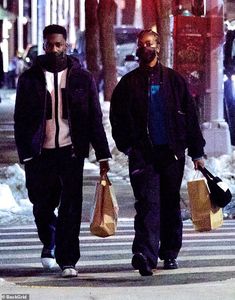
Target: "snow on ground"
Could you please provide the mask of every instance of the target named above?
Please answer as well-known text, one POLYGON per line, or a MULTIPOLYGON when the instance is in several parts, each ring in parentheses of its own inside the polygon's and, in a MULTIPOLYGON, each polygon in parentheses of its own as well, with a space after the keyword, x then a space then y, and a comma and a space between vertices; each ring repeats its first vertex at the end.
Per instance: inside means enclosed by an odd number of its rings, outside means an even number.
MULTIPOLYGON (((229 155, 223 155, 218 158, 212 157, 205 160, 205 165, 212 174, 219 177, 225 182, 227 183, 233 195, 234 193, 235 195, 235 151, 234 151, 229 155)), ((191 160, 191 158, 187 157, 186 162, 183 181, 182 184, 182 188, 187 188, 187 181, 191 180, 194 178, 199 177, 203 177, 200 171, 194 171, 193 168, 193 164, 191 160)))
POLYGON ((17 164, 6 167, 0 168, 0 224, 16 223, 20 221, 20 223, 28 223, 32 218, 32 205, 28 199, 27 192, 25 186, 25 171, 17 164))
MULTIPOLYGON (((25 187, 25 174, 24 169, 21 168, 19 164, 15 164, 10 166, 0 168, 0 224, 12 224, 16 223, 25 224, 33 222, 32 205, 28 198, 27 191, 25 187)), ((86 160, 85 163, 85 170, 92 171, 98 171, 98 166, 86 160)))
MULTIPOLYGON (((18 223, 23 224, 33 222, 32 210, 32 206, 27 197, 27 192, 25 186, 25 174, 23 169, 17 164, 6 167, 0 168, 0 224, 18 223)), ((206 167, 214 174, 215 174, 228 184, 232 193, 235 194, 235 151, 230 155, 224 155, 218 158, 213 157, 206 160, 206 167)), ((202 176, 199 171, 195 172, 193 168, 193 164, 190 158, 187 156, 183 181, 182 182, 182 189, 186 191, 187 181, 196 177, 202 176)), ((125 178, 128 173, 126 162, 124 159, 115 159, 122 155, 116 151, 113 161, 111 164, 111 171, 116 172, 119 176, 121 171, 125 178)), ((97 170, 99 166, 86 160, 85 165, 85 170, 97 170)))

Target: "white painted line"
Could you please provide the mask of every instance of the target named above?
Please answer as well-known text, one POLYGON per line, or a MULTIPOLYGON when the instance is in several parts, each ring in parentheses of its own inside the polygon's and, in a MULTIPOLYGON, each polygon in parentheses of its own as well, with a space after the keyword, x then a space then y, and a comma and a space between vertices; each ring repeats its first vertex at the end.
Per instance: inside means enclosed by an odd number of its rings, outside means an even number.
MULTIPOLYGON (((87 257, 96 256, 98 260, 99 258, 99 256, 110 255, 114 256, 116 255, 120 255, 131 254, 131 249, 112 250, 97 250, 97 251, 90 249, 92 250, 85 250, 84 249, 82 257, 87 257)), ((31 252, 22 254, 21 253, 11 254, 11 256, 9 256, 9 253, 3 254, 1 254, 0 260, 1 262, 1 259, 5 259, 7 258, 12 259, 31 258, 38 258, 40 257, 38 253, 32 253, 31 252)))
MULTIPOLYGON (((235 255, 230 254, 226 255, 227 254, 217 255, 202 255, 180 256, 180 253, 179 256, 177 259, 177 261, 189 261, 206 260, 221 260, 221 265, 223 260, 230 259, 235 260, 235 255)), ((235 268, 235 265, 234 266, 235 268)))
POLYGON ((40 244, 40 240, 37 238, 23 238, 19 239, 0 239, 0 243, 1 247, 3 242, 5 244, 12 243, 27 242, 39 242, 40 244))
MULTIPOLYGON (((22 235, 26 236, 37 235, 37 231, 36 230, 34 231, 18 231, 4 232, 0 232, 0 236, 22 236, 22 235)), ((116 233, 133 233, 134 235, 134 228, 130 229, 122 229, 118 228, 116 231, 116 233)), ((198 232, 196 231, 192 228, 188 228, 183 230, 183 233, 187 235, 190 232, 194 234, 202 234, 202 232, 198 232)), ((222 228, 218 231, 218 229, 216 232, 222 232, 230 230, 234 230, 234 237, 235 235, 235 226, 233 227, 226 228, 222 228)), ((84 234, 91 234, 90 231, 90 230, 81 229, 81 235, 84 234)), ((204 232, 205 235, 209 234, 207 233, 209 232, 204 232)), ((1 242, 1 237, 0 240, 1 242)), ((214 232, 216 231, 212 231, 214 232)))
MULTIPOLYGON (((85 248, 90 247, 97 248, 104 247, 104 248, 112 246, 128 246, 132 245, 132 241, 128 242, 117 242, 119 241, 115 242, 95 243, 83 243, 83 242, 80 244, 81 248, 85 248)), ((16 246, 7 246, 9 245, 4 246, 0 246, 0 251, 9 250, 9 251, 16 250, 41 250, 42 248, 42 246, 39 242, 38 245, 32 245, 22 246, 24 245, 16 246)), ((235 242, 235 239, 196 239, 192 240, 184 240, 182 249, 184 249, 185 245, 191 243, 198 243, 202 242, 209 243, 228 242, 235 242)), ((211 248, 209 245, 208 248, 209 246, 211 250, 211 248)))
MULTIPOLYGON (((85 248, 89 247, 93 247, 93 249, 98 247, 99 248, 103 247, 104 248, 112 246, 128 246, 132 245, 132 242, 112 242, 108 243, 81 243, 80 245, 82 252, 85 248)), ((0 247, 0 251, 13 251, 30 250, 37 250, 41 251, 42 247, 42 244, 39 243, 38 245, 19 246, 2 246, 0 247)))
MULTIPOLYGON (((23 230, 34 229, 35 229, 36 232, 36 228, 35 224, 32 224, 28 225, 21 225, 17 226, 13 225, 14 226, 8 225, 0 225, 0 232, 1 230, 1 229, 6 230, 10 230, 8 231, 19 229, 23 230)), ((133 227, 134 219, 135 218, 119 218, 118 221, 118 227, 133 227)), ((233 228, 235 225, 235 220, 224 220, 224 224, 217 230, 219 230, 225 226, 228 226, 232 225, 233 228)), ((183 221, 183 226, 186 227, 192 227, 193 230, 194 228, 191 220, 185 220, 187 221, 183 221)), ((89 228, 89 222, 82 222, 81 227, 82 228, 89 228)))
POLYGON ((201 232, 196 232, 196 231, 193 233, 183 233, 183 238, 190 237, 207 237, 218 236, 216 237, 220 236, 222 237, 229 236, 234 236, 235 238, 235 232, 219 232, 215 231, 201 232))
MULTIPOLYGON (((18 236, 23 235, 27 236, 34 235, 36 234, 37 236, 37 232, 36 231, 34 232, 27 232, 22 231, 18 232, 6 232, 0 233, 0 236, 18 236)), ((1 237, 0 240, 1 242, 1 237)))
MULTIPOLYGON (((36 245, 20 246, 2 246, 0 247, 0 251, 14 251, 29 250, 37 250, 41 251, 42 249, 42 244, 40 245, 36 245)), ((1 260, 1 256, 0 254, 0 258, 1 260)), ((11 255, 13 254, 8 254, 11 255)))
MULTIPOLYGON (((121 249, 117 250, 113 249, 109 250, 106 249, 102 250, 95 250, 91 248, 91 250, 82 250, 81 248, 81 252, 83 252, 83 256, 86 257, 97 256, 97 260, 99 255, 100 256, 109 255, 115 256, 113 255, 121 255, 130 254, 131 256, 131 247, 128 249, 121 249)), ((179 260, 190 260, 191 258, 195 260, 212 259, 218 259, 218 257, 223 260, 223 259, 234 258, 235 260, 235 255, 226 255, 224 252, 223 255, 206 255, 184 256, 179 256, 179 260)), ((235 250, 235 247, 221 247, 217 246, 213 247, 209 247, 205 246, 207 247, 198 247, 182 248, 182 252, 188 252, 196 250, 204 251, 208 251, 209 254, 211 252, 209 251, 218 250, 222 251, 231 250, 235 250)), ((40 254, 36 253, 17 253, 11 254, 11 257, 9 257, 9 253, 5 253, 7 254, 1 254, 1 259, 7 258, 18 259, 30 257, 31 258, 38 258, 40 254)))
POLYGON ((183 245, 182 250, 187 251, 224 251, 235 250, 235 246, 232 246, 228 244, 229 245, 223 246, 207 246, 209 245, 201 246, 196 246, 190 247, 184 246, 183 245))
MULTIPOLYGON (((6 232, 0 233, 0 236, 19 236, 26 235, 24 236, 36 235, 34 234, 38 235, 37 234, 36 230, 35 232, 27 232, 22 231, 18 232, 6 232)), ((116 233, 134 233, 134 230, 130 229, 127 229, 123 230, 116 230, 116 233)), ((90 230, 83 230, 82 229, 81 234, 86 234, 90 235, 91 234, 90 230)), ((0 239, 1 241, 1 237, 0 239)))
MULTIPOLYGON (((218 231, 222 231, 231 230, 235 230, 235 223, 234 226, 223 226, 215 230, 218 231)), ((196 231, 193 227, 189 227, 187 228, 183 228, 183 231, 187 232, 190 231, 195 231, 196 233, 196 231)))
POLYGON ((195 243, 199 242, 208 243, 212 243, 216 242, 216 243, 220 242, 218 243, 223 242, 235 242, 235 238, 228 238, 224 239, 223 238, 219 239, 193 239, 183 240, 183 244, 186 243, 195 243))
MULTIPOLYGON (((114 235, 109 237, 103 238, 94 236, 90 235, 92 236, 80 236, 80 241, 89 241, 93 240, 107 242, 111 240, 126 240, 131 239, 131 241, 134 237, 134 235, 114 235)), ((234 233, 226 232, 227 233, 219 232, 206 232, 208 233, 203 233, 183 234, 183 240, 188 239, 194 237, 220 237, 230 237, 234 236, 235 239, 235 231, 234 233)), ((3 243, 26 242, 39 242, 39 238, 18 238, 20 239, 15 238, 11 238, 9 239, 0 239, 0 245, 3 243)), ((194 241, 192 238, 190 241, 194 241)))

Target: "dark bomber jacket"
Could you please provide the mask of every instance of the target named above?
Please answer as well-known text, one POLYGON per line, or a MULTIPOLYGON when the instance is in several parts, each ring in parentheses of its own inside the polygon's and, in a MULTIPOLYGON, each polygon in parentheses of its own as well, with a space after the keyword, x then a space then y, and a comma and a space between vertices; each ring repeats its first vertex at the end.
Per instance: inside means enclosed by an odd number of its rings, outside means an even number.
MULTIPOLYGON (((152 145, 148 133, 148 80, 149 74, 147 70, 140 67, 122 77, 122 78, 114 90, 111 101, 110 116, 113 137, 119 150, 125 153, 129 149, 135 147, 148 157, 152 150, 152 145)), ((188 91, 186 83, 182 76, 175 71, 169 68, 163 66, 159 63, 155 68, 156 73, 160 67, 161 81, 166 108, 166 126, 169 146, 176 158, 182 157, 185 153, 185 149, 188 148, 188 155, 194 158, 198 158, 204 155, 203 148, 205 144, 205 140, 203 139, 199 125, 195 107, 193 100, 188 91)))
MULTIPOLYGON (((87 157, 89 153, 89 144, 91 143, 95 150, 97 160, 105 158, 111 157, 107 140, 102 123, 102 114, 98 97, 96 86, 92 76, 88 71, 83 69, 76 58, 68 56, 68 73, 66 82, 65 97, 67 104, 68 121, 72 143, 74 149, 75 155, 82 157, 87 157)), ((46 119, 48 108, 47 90, 45 76, 42 68, 38 60, 30 69, 25 71, 20 77, 18 82, 14 117, 15 139, 21 164, 24 159, 40 155, 44 139, 45 133, 46 119)))

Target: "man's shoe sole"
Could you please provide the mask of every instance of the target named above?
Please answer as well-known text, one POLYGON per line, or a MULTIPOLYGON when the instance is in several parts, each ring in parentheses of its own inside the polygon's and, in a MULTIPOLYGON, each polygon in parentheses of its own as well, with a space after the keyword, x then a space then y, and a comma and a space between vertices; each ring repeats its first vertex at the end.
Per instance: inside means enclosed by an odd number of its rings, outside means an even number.
POLYGON ((152 276, 153 274, 152 270, 151 269, 148 264, 146 257, 141 253, 137 253, 136 255, 135 253, 132 259, 132 265, 135 270, 139 270, 140 275, 143 276, 152 276))

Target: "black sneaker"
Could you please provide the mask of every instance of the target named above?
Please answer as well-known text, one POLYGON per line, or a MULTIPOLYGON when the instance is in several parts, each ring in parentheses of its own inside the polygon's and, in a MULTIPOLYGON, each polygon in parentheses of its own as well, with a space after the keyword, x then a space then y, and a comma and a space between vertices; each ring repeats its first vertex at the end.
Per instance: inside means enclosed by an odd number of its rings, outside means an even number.
POLYGON ((147 258, 141 253, 135 253, 132 259, 132 265, 134 269, 139 270, 140 275, 143 276, 152 276, 153 274, 152 270, 148 263, 147 258))
POLYGON ((178 264, 176 260, 177 259, 172 258, 174 259, 165 259, 164 262, 164 269, 170 270, 171 269, 176 269, 178 268, 178 264))
POLYGON ((55 260, 54 249, 48 249, 44 247, 43 248, 41 254, 41 262, 44 269, 52 269, 54 266, 56 262, 55 260))

